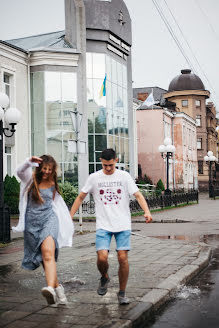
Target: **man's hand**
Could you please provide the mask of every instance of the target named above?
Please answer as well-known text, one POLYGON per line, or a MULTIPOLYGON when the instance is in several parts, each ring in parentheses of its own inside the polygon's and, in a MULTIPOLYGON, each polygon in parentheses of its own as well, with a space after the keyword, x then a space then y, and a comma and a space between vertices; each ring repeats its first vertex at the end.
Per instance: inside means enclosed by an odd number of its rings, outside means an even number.
POLYGON ((146 212, 148 213, 144 213, 144 216, 146 220, 146 223, 151 223, 152 221, 152 217, 150 212, 146 212))

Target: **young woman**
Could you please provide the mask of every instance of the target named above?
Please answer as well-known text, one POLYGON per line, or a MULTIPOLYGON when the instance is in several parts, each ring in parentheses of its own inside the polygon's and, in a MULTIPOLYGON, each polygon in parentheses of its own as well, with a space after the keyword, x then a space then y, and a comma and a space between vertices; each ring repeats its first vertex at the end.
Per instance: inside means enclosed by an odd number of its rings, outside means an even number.
POLYGON ((46 299, 48 304, 63 303, 67 302, 63 286, 58 283, 56 268, 56 263, 58 256, 58 249, 65 246, 72 246, 73 227, 73 223, 67 207, 59 192, 56 169, 57 169, 57 164, 53 157, 48 155, 44 155, 40 157, 34 156, 24 162, 17 170, 17 176, 21 179, 20 192, 20 200, 19 207, 20 215, 18 225, 12 229, 15 231, 24 231, 24 256, 22 264, 23 269, 35 270, 42 262, 45 273, 47 283, 47 287, 42 288, 41 292, 46 299), (32 173, 32 167, 36 168, 32 173))

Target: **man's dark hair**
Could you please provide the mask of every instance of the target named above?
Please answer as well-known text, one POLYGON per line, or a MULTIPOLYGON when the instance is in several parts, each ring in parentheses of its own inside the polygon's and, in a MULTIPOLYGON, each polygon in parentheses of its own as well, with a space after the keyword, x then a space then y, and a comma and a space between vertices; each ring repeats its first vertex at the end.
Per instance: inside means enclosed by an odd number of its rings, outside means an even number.
POLYGON ((111 148, 107 149, 106 149, 102 151, 100 158, 104 159, 105 160, 117 159, 116 158, 116 152, 111 148))

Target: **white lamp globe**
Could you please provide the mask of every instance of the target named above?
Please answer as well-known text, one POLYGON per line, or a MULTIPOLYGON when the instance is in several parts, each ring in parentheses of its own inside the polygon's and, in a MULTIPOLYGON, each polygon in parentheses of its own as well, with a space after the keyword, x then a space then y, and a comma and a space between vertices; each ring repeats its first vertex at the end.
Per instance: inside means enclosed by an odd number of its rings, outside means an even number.
POLYGON ((213 156, 209 156, 209 161, 215 161, 216 157, 212 155, 213 156))
POLYGON ((166 151, 169 152, 175 152, 175 146, 170 144, 166 146, 166 151))
POLYGON ((160 145, 158 148, 158 149, 160 153, 164 153, 166 151, 166 147, 164 145, 160 145))
POLYGON ((1 93, 0 91, 0 106, 3 108, 7 108, 9 104, 9 98, 5 93, 1 93))
POLYGON ((204 155, 204 161, 206 161, 206 163, 209 159, 210 158, 206 155, 205 157, 204 155))
POLYGON ((2 107, 0 105, 0 121, 3 120, 4 115, 4 111, 2 107))
POLYGON ((217 126, 216 129, 216 131, 219 131, 219 126, 217 126))
POLYGON ((167 137, 164 139, 164 145, 166 146, 172 144, 172 142, 171 138, 167 137))
POLYGON ((212 151, 208 151, 207 155, 210 157, 211 156, 213 156, 213 152, 212 151))
POLYGON ((6 110, 5 115, 5 121, 9 124, 17 124, 19 121, 21 116, 21 112, 16 108, 10 108, 6 110))

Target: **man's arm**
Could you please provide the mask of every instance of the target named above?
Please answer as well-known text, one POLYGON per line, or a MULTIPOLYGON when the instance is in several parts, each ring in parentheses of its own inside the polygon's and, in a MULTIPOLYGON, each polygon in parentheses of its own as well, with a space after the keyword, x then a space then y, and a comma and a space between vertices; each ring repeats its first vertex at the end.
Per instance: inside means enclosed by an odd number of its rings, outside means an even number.
POLYGON ((141 192, 139 191, 137 191, 134 195, 139 204, 144 212, 144 216, 146 219, 146 223, 150 223, 152 221, 152 217, 146 201, 141 192))
POLYGON ((85 198, 87 194, 88 193, 81 192, 75 200, 70 211, 70 214, 72 218, 72 220, 74 216, 77 211, 85 198))

